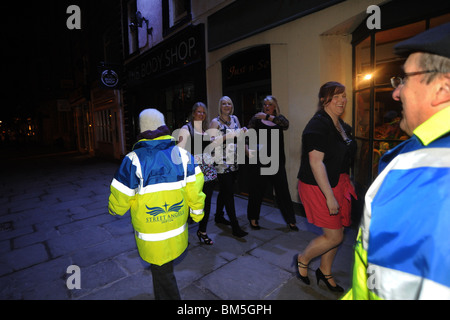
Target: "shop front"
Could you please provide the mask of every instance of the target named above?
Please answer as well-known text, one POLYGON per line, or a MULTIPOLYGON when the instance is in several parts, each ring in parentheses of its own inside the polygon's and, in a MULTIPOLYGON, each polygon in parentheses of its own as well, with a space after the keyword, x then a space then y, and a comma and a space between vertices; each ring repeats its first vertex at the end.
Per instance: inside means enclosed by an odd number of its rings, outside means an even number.
POLYGON ((383 22, 385 27, 381 30, 371 31, 363 24, 353 32, 354 68, 354 101, 353 124, 356 140, 358 144, 358 151, 355 163, 355 180, 364 193, 378 174, 378 166, 379 160, 385 152, 409 138, 400 128, 399 124, 402 117, 402 105, 400 101, 393 100, 392 95, 393 89, 390 82, 390 77, 402 75, 404 72, 402 68, 405 58, 394 55, 393 48, 397 43, 443 23, 450 22, 450 13, 442 14, 444 12, 449 12, 450 6, 442 4, 430 5, 425 8, 419 4, 410 3, 408 7, 403 7, 401 1, 388 3, 380 7, 384 15, 383 22), (400 17, 395 13, 402 12, 400 17))
POLYGON ((139 133, 139 123, 138 119, 140 111, 148 107, 158 108, 165 116, 166 123, 172 131, 184 125, 190 114, 195 102, 200 101, 207 103, 206 96, 205 62, 204 57, 205 47, 204 24, 190 26, 146 52, 125 64, 126 82, 124 86, 124 108, 126 147, 129 151, 136 141, 136 137, 139 133))
MULTIPOLYGON (((208 98, 211 106, 216 105, 222 95, 231 96, 235 106, 235 112, 242 126, 246 126, 253 115, 261 110, 263 100, 265 96, 272 95, 277 99, 281 112, 290 122, 289 128, 283 132, 284 145, 279 147, 284 149, 286 160, 285 168, 287 173, 289 191, 294 202, 299 202, 297 187, 297 174, 300 165, 301 137, 302 131, 317 109, 317 93, 324 82, 334 80, 347 84, 351 93, 351 49, 350 36, 344 35, 321 36, 327 31, 348 18, 357 15, 364 9, 364 5, 357 7, 350 5, 345 2, 335 1, 336 5, 318 1, 314 11, 307 10, 301 2, 285 3, 278 9, 276 2, 264 1, 257 13, 253 12, 251 17, 243 14, 247 2, 236 2, 208 17, 208 54, 207 58, 208 98), (261 21, 270 22, 270 26, 258 27, 261 21), (342 67, 335 67, 334 61, 342 61, 342 67), (226 18, 230 16, 234 17, 232 23, 226 18), (329 50, 324 50, 332 47, 332 57, 329 50), (276 10, 278 15, 272 15, 276 10), (270 21, 264 20, 267 16, 270 21)), ((248 178, 248 171, 243 164, 239 169, 238 193, 247 194, 252 182, 248 178)), ((274 197, 272 191, 269 187, 264 196, 271 201, 274 197)), ((351 100, 345 120, 351 124, 351 100)))
POLYGON ((123 134, 123 114, 121 104, 121 91, 116 89, 106 90, 97 86, 91 92, 93 115, 93 129, 95 140, 94 148, 96 156, 107 158, 121 159, 125 154, 123 134))
MULTIPOLYGON (((235 2, 208 18, 208 54, 207 59, 208 99, 215 103, 224 93, 231 96, 236 106, 236 112, 242 125, 246 125, 250 117, 260 103, 260 98, 269 93, 277 98, 282 112, 289 120, 291 125, 285 133, 286 168, 291 196, 294 202, 300 202, 297 190, 297 173, 300 165, 301 151, 301 138, 303 130, 317 109, 319 87, 328 81, 337 81, 346 85, 348 103, 342 120, 352 125, 358 145, 352 176, 357 183, 361 203, 366 189, 377 175, 378 158, 386 151, 408 138, 398 127, 402 104, 393 100, 390 78, 401 74, 404 59, 395 56, 392 49, 395 44, 427 29, 449 21, 450 4, 431 0, 424 6, 420 2, 399 1, 348 1, 318 4, 313 11, 303 10, 294 3, 281 20, 272 21, 271 27, 255 28, 253 23, 248 23, 249 17, 241 14, 246 4, 235 2), (250 56, 252 51, 261 56, 266 54, 270 71, 267 75, 247 81, 244 74, 250 69, 244 61, 250 56), (368 15, 367 8, 372 5, 378 5, 381 13, 381 29, 369 28, 367 24, 368 15), (235 82, 229 83, 227 75, 237 75, 235 82), (233 23, 226 20, 231 14, 235 17, 233 23), (226 32, 224 37, 218 36, 226 32)), ((283 15, 283 8, 272 8, 272 12, 258 11, 252 22, 267 16, 274 18, 273 12, 277 12, 277 17, 283 15)))
MULTIPOLYGON (((258 45, 233 54, 225 59, 221 62, 222 74, 222 90, 224 95, 228 96, 232 99, 234 106, 234 113, 238 118, 242 127, 247 127, 250 120, 254 114, 261 111, 263 99, 272 92, 271 83, 271 68, 270 45, 258 45)), ((248 164, 240 164, 238 184, 238 192, 244 195, 248 195, 252 182, 249 178, 248 164)), ((217 113, 218 103, 212 102, 212 116, 216 116, 217 113)), ((264 198, 272 200, 274 195, 269 187, 264 198)))

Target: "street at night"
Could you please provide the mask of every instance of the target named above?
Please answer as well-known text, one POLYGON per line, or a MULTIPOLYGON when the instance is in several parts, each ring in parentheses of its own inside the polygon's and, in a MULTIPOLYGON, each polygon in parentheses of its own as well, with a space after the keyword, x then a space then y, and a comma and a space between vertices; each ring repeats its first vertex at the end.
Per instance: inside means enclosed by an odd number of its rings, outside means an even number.
MULTIPOLYGON (((44 155, 22 156, 2 164, 0 194, 0 202, 3 209, 0 219, 0 289, 0 299, 84 299, 139 299, 153 299, 152 278, 148 263, 141 260, 137 251, 129 213, 123 217, 110 216, 107 207, 110 184, 119 162, 94 159, 72 152, 62 152, 44 155), (79 266, 81 273, 80 289, 69 289, 67 283, 72 273, 66 270, 73 265, 79 266)), ((337 300, 340 294, 328 292, 323 284, 306 286, 297 277, 293 259, 321 230, 309 224, 302 215, 296 215, 300 232, 291 232, 284 222, 278 209, 271 205, 263 205, 260 222, 262 230, 250 230, 246 216, 247 198, 236 197, 237 214, 242 227, 250 233, 243 240, 232 236, 230 227, 216 224, 212 213, 208 226, 208 235, 215 241, 213 246, 201 245, 196 236, 197 224, 189 224, 189 249, 175 262, 175 273, 183 300, 337 300)), ((356 234, 354 229, 349 229, 336 258, 335 275, 341 285, 348 289, 353 258, 353 244, 356 234)), ((311 263, 310 270, 316 270, 319 260, 311 263)), ((216 193, 211 206, 215 208, 216 193)))
POLYGON ((244 302, 221 312, 258 315, 272 299, 278 309, 286 301, 309 300, 384 300, 450 299, 447 240, 449 196, 450 51, 450 1, 433 0, 421 1, 395 0, 319 0, 305 1, 239 0, 48 0, 25 3, 11 1, 4 5, 3 92, 0 109, 0 300, 150 300, 219 301, 213 308, 175 304, 170 311, 179 315, 218 316, 220 301, 263 301, 250 307, 244 302))

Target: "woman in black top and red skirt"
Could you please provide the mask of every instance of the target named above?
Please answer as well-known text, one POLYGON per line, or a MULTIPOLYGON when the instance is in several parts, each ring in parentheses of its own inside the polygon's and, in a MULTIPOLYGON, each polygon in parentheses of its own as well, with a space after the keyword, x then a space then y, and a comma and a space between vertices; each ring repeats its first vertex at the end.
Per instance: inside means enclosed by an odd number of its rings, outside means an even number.
POLYGON ((309 285, 308 270, 308 264, 314 258, 321 256, 320 267, 316 270, 317 284, 322 279, 331 291, 343 292, 343 288, 336 284, 331 274, 331 268, 338 247, 343 240, 344 228, 351 225, 351 196, 356 197, 355 191, 349 176, 349 172, 356 150, 356 145, 351 136, 351 127, 340 118, 344 112, 347 102, 345 86, 337 82, 328 82, 320 88, 319 97, 319 109, 304 129, 302 137, 302 157, 300 169, 298 174, 299 182, 299 195, 304 207, 309 222, 322 228, 324 234, 312 240, 304 251, 296 257, 299 276, 302 281, 309 285))

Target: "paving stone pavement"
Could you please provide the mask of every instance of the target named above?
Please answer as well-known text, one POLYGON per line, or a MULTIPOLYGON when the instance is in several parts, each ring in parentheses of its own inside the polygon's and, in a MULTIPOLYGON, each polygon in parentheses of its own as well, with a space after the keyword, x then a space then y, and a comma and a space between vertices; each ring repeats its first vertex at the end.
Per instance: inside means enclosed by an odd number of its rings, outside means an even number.
MULTIPOLYGON (((0 300, 24 300, 134 300, 153 299, 152 277, 148 263, 141 260, 137 252, 129 212, 123 217, 115 217, 108 214, 107 207, 110 182, 118 166, 118 162, 86 157, 75 152, 68 152, 49 155, 27 156, 6 159, 1 165, 0 174, 0 293, 0 300), (68 284, 75 284, 74 272, 67 268, 73 265, 79 266, 81 288, 68 289, 68 284)), ((318 258, 310 263, 311 285, 306 286, 297 277, 292 257, 304 249, 311 239, 321 233, 320 229, 310 225, 302 215, 296 215, 299 232, 289 231, 278 209, 267 202, 262 206, 260 223, 262 230, 252 231, 246 218, 247 199, 241 195, 234 198, 241 227, 250 234, 242 239, 232 236, 229 226, 216 225, 213 220, 217 192, 212 199, 212 211, 207 234, 215 241, 213 246, 202 245, 196 236, 197 224, 189 224, 189 249, 175 261, 175 273, 180 291, 183 300, 336 300, 340 296, 328 291, 323 283, 316 285, 314 272, 319 263, 318 258)), ((353 253, 353 246, 356 233, 354 229, 347 229, 344 242, 338 251, 333 268, 333 273, 339 284, 345 288, 349 288, 353 253)))

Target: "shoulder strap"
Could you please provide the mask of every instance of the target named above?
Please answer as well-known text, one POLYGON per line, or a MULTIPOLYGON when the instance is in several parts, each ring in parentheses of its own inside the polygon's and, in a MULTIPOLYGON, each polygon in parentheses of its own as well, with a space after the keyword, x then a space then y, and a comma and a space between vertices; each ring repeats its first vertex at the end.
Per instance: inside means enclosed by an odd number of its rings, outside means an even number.
POLYGON ((179 148, 180 153, 183 166, 184 172, 184 179, 183 184, 185 185, 187 181, 187 168, 189 160, 189 158, 186 150, 179 148))
POLYGON ((194 132, 191 121, 190 120, 187 124, 188 129, 189 131, 189 133, 191 137, 192 140, 194 136, 194 132))

